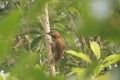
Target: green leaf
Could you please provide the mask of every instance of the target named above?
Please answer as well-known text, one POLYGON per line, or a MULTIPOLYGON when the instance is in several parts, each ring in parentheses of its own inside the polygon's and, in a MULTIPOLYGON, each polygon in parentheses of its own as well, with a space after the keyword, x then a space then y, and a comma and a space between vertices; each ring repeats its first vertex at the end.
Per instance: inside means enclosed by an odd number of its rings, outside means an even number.
POLYGON ((82 53, 78 53, 72 50, 70 50, 66 52, 68 53, 75 56, 80 58, 88 62, 88 63, 92 63, 92 62, 89 57, 82 53))
POLYGON ((27 13, 27 17, 32 17, 29 19, 33 19, 32 18, 37 16, 39 14, 43 12, 42 9, 47 1, 47 0, 42 1, 44 0, 36 0, 32 3, 32 7, 30 7, 29 11, 27 13))
POLYGON ((37 37, 33 40, 31 44, 31 48, 36 47, 34 46, 38 46, 37 45, 41 39, 40 35, 39 37, 37 37))
MULTIPOLYGON (((15 76, 16 77, 20 80, 31 80, 29 79, 34 80, 41 80, 39 79, 44 80, 45 80, 46 77, 43 71, 44 70, 42 67, 41 68, 39 64, 38 66, 39 63, 38 58, 39 60, 39 55, 37 54, 32 55, 26 54, 28 55, 23 55, 25 56, 21 57, 21 62, 20 60, 18 64, 17 62, 14 66, 14 67, 11 68, 11 75, 15 76)), ((12 78, 11 80, 13 80, 12 78)))
POLYGON ((1 74, 0 76, 0 80, 3 80, 3 78, 1 74))
POLYGON ((79 76, 83 76, 86 72, 86 69, 84 68, 73 68, 71 72, 66 75, 69 76, 70 76, 75 73, 79 76))
POLYGON ((8 15, 0 21, 0 35, 2 36, 9 37, 13 36, 13 35, 17 29, 18 23, 19 25, 20 17, 20 12, 15 10, 11 11, 9 15, 8 15))
POLYGON ((100 47, 95 41, 91 41, 90 44, 91 48, 95 55, 97 59, 100 59, 100 54, 101 56, 100 51, 100 47))
POLYGON ((86 73, 86 69, 84 68, 73 68, 72 71, 73 72, 77 73, 78 76, 84 75, 86 73))
POLYGON ((40 40, 41 42, 41 37, 39 37, 41 36, 37 37, 34 39, 33 40, 31 44, 31 49, 34 51, 39 45, 40 40))
POLYGON ((102 66, 104 66, 104 68, 116 63, 118 60, 112 60, 114 61, 110 61, 106 63, 102 66))
POLYGON ((94 75, 97 76, 102 70, 104 68, 103 65, 99 65, 101 66, 96 67, 94 71, 94 75))
POLYGON ((102 63, 104 64, 104 67, 106 67, 115 63, 118 61, 120 61, 120 54, 114 54, 112 55, 111 55, 105 58, 102 63))
POLYGON ((17 31, 18 27, 17 27, 19 23, 20 19, 20 12, 15 10, 11 10, 13 11, 10 11, 9 15, 5 16, 4 18, 0 20, 0 45, 1 45, 0 47, 1 51, 0 49, 0 55, 6 53, 9 47, 10 43, 9 41, 12 36, 13 38, 13 34, 14 36, 16 31, 17 31))
POLYGON ((86 69, 84 68, 73 68, 71 72, 66 75, 67 79, 68 80, 86 80, 84 76, 85 76, 86 72, 86 69))
POLYGON ((111 55, 107 57, 103 60, 103 64, 104 63, 114 60, 120 60, 120 54, 114 54, 112 55, 111 55))

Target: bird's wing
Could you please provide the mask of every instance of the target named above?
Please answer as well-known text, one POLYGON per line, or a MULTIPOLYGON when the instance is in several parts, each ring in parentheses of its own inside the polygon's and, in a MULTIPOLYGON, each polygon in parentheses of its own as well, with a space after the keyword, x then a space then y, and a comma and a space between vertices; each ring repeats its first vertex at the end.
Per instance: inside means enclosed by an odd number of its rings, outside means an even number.
POLYGON ((61 57, 63 53, 65 47, 64 44, 64 40, 60 38, 56 40, 55 43, 55 56, 56 60, 59 60, 61 57))

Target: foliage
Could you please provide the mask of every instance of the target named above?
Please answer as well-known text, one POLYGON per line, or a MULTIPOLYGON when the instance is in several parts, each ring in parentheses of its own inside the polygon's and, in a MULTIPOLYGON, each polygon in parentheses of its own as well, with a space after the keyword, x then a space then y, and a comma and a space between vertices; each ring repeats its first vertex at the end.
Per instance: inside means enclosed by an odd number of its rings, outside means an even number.
MULTIPOLYGON (((91 47, 92 45, 91 49, 93 50, 94 54, 95 55, 97 60, 95 61, 94 62, 95 58, 93 61, 88 57, 85 57, 87 56, 83 53, 78 53, 74 51, 70 50, 66 52, 68 53, 75 56, 80 58, 84 60, 89 63, 90 67, 91 65, 92 67, 90 70, 89 68, 82 68, 84 69, 80 68, 75 68, 72 70, 73 71, 69 73, 69 76, 74 75, 76 72, 76 74, 78 78, 78 80, 80 80, 82 76, 84 78, 85 75, 92 75, 90 76, 91 78, 91 79, 89 79, 87 80, 92 80, 92 78, 94 78, 98 79, 97 78, 97 77, 102 71, 103 73, 103 70, 107 67, 111 66, 111 65, 116 63, 116 62, 120 61, 120 54, 116 54, 110 55, 103 59, 100 57, 98 58, 96 55, 96 53, 100 54, 98 56, 102 53, 99 53, 100 51, 99 45, 95 42, 90 42, 91 47), (94 71, 91 72, 91 69, 94 71), (89 72, 90 72, 90 73, 86 73, 89 72), (78 77, 81 76, 80 78, 78 77), (97 51, 96 49, 97 47, 97 51)), ((110 76, 106 76, 107 78, 110 76)), ((85 79, 86 80, 88 77, 85 79)))
POLYGON ((74 51, 70 50, 72 51, 67 51, 67 53, 69 53, 80 58, 81 58, 89 63, 93 63, 92 62, 90 59, 90 58, 85 55, 83 54, 85 53, 78 53, 74 51))
POLYGON ((100 57, 100 47, 97 43, 93 41, 94 42, 90 42, 90 44, 91 48, 95 55, 98 60, 100 57))
MULTIPOLYGON (((119 42, 120 40, 119 36, 120 32, 119 23, 120 13, 119 15, 120 9, 120 4, 119 0, 91 0, 93 1, 85 0, 60 0, 62 1, 56 0, 2 0, 0 3, 0 70, 5 70, 5 72, 10 72, 10 76, 9 76, 8 80, 27 80, 25 79, 34 80, 41 80, 39 79, 46 80, 87 80, 109 80, 110 75, 114 75, 113 76, 112 80, 119 80, 117 78, 119 73, 120 59, 120 46, 119 42), (65 40, 67 45, 65 53, 66 53, 62 59, 56 63, 56 72, 57 76, 54 77, 49 74, 49 66, 47 63, 46 49, 44 43, 43 26, 42 22, 41 17, 43 13, 43 7, 47 2, 49 6, 49 15, 50 25, 52 29, 58 30, 65 40), (4 7, 1 6, 4 5, 4 7), (101 7, 102 4, 102 9, 101 7)), ((0 79, 2 79, 1 75, 0 79)))

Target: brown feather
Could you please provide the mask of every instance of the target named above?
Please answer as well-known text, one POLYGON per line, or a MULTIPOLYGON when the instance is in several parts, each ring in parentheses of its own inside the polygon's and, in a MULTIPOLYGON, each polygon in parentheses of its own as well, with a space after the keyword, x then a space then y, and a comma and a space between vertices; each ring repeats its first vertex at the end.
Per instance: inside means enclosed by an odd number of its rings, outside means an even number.
POLYGON ((51 35, 51 36, 53 39, 52 51, 55 55, 54 58, 55 62, 59 60, 60 60, 64 53, 64 50, 66 45, 64 40, 60 35, 58 32, 59 31, 53 30, 52 30, 47 34, 51 35))

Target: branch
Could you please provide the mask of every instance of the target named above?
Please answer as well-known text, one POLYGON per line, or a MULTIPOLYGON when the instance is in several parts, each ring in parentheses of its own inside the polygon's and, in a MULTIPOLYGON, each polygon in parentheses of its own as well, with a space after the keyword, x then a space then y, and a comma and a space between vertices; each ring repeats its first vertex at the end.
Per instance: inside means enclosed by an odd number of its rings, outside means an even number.
POLYGON ((42 18, 44 29, 45 42, 47 51, 48 61, 48 62, 50 66, 50 72, 54 77, 55 73, 55 64, 53 63, 51 63, 52 58, 53 60, 53 55, 51 49, 51 43, 50 45, 51 41, 51 37, 45 33, 51 32, 50 31, 50 26, 49 22, 48 9, 48 5, 46 2, 44 10, 45 11, 43 16, 42 17, 42 18))

